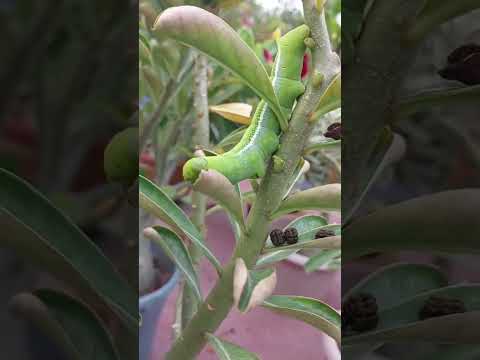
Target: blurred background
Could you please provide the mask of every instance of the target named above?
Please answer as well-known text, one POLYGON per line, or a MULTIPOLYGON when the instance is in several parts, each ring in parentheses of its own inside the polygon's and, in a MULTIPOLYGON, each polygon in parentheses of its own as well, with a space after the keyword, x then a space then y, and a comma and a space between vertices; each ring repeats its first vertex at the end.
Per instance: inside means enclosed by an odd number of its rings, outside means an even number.
MULTIPOLYGON (((137 288, 137 209, 127 206, 123 188, 106 180, 103 162, 104 149, 114 134, 137 122, 136 113, 138 95, 137 2, 128 0, 81 1, 77 0, 1 0, 0 5, 0 120, 0 167, 8 170, 31 183, 76 222, 130 280, 137 288)), ((66 287, 11 252, 0 248, 0 304, 0 321, 3 325, 0 340, 3 356, 14 359, 49 359, 62 358, 35 331, 9 313, 7 304, 16 293, 42 287, 66 287)), ((1 237, 13 236, 2 232, 1 237)))
MULTIPOLYGON (((417 113, 410 118, 395 123, 391 128, 398 136, 396 160, 382 172, 366 196, 363 204, 357 215, 362 216, 375 211, 381 211, 386 206, 425 195, 453 189, 476 188, 480 187, 480 108, 477 100, 454 104, 442 105, 417 113)), ((476 10, 447 22, 431 33, 422 43, 410 70, 404 77, 402 87, 397 91, 402 96, 411 95, 426 89, 438 89, 457 88, 466 84, 458 79, 447 79, 438 73, 447 66, 447 57, 456 49, 467 44, 480 44, 480 11, 476 10)), ((344 293, 360 280, 377 269, 398 262, 407 262, 431 264, 437 266, 441 272, 445 274, 450 284, 479 282, 478 256, 467 254, 461 255, 402 252, 394 254, 375 253, 342 266, 342 292, 344 293)), ((421 351, 435 349, 431 345, 422 343, 417 345, 387 345, 370 358, 404 359, 429 358, 421 351)), ((471 76, 475 77, 476 66, 470 70, 471 76)), ((456 236, 449 234, 454 242, 456 236)), ((343 247, 348 247, 347 241, 343 247)))

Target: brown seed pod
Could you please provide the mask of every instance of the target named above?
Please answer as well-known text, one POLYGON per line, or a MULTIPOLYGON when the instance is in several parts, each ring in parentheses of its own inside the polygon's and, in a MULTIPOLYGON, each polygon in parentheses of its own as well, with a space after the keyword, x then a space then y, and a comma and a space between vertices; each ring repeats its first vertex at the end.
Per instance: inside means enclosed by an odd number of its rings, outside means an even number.
POLYGON ((448 56, 447 60, 449 64, 451 64, 463 61, 469 56, 475 53, 476 53, 480 52, 480 45, 473 43, 468 43, 457 48, 451 52, 448 56))
POLYGON ((341 123, 337 122, 331 124, 327 127, 327 131, 330 131, 335 129, 339 127, 341 127, 341 123))
POLYGON ((334 123, 329 126, 328 126, 327 130, 324 134, 325 137, 331 138, 335 140, 337 140, 341 139, 342 135, 341 129, 342 131, 341 123, 334 123))
POLYGON ((316 232, 315 236, 316 239, 323 238, 333 236, 336 234, 331 230, 327 229, 322 229, 316 232))
POLYGON ((375 297, 369 294, 363 293, 359 293, 348 298, 342 306, 342 321, 343 327, 351 329, 358 332, 364 332, 376 328, 378 321, 378 308, 375 297))
POLYGON ((292 227, 293 228, 289 228, 285 229, 284 233, 284 237, 287 244, 291 245, 294 244, 298 242, 298 233, 297 229, 292 227))
POLYGON ((270 238, 273 245, 277 247, 283 245, 285 241, 284 234, 281 229, 275 229, 270 232, 270 238))
POLYGON ((436 296, 432 296, 427 299, 424 305, 421 309, 419 313, 419 319, 424 320, 435 317, 444 316, 457 313, 462 313, 466 312, 466 307, 462 300, 457 299, 448 297, 436 296))
POLYGON ((447 58, 448 64, 445 68, 441 69, 438 73, 442 78, 459 81, 467 85, 475 85, 480 84, 480 45, 471 43, 459 47, 452 52, 447 58))

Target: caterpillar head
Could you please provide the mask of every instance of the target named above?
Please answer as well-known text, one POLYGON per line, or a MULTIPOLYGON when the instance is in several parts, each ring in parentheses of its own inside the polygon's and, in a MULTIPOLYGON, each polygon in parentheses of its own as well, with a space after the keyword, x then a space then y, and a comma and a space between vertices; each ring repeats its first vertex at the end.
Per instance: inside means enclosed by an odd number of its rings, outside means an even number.
POLYGON ((187 161, 183 167, 183 174, 184 180, 191 182, 195 182, 199 175, 201 171, 207 169, 208 163, 205 157, 196 157, 187 161))

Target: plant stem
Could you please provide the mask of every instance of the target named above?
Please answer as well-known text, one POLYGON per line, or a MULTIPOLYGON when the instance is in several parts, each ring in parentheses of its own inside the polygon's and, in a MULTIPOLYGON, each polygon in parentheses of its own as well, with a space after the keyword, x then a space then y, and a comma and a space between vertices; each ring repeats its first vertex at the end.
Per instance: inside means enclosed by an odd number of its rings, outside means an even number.
MULTIPOLYGON (((209 134, 210 128, 209 123, 208 100, 207 58, 204 55, 198 54, 195 59, 194 72, 194 101, 195 117, 193 125, 194 129, 194 144, 201 148, 205 148, 209 146, 209 134)), ((205 239, 206 234, 205 223, 205 219, 207 199, 206 196, 198 192, 193 192, 192 197, 192 222, 200 231, 205 239)), ((183 290, 182 309, 181 315, 182 317, 182 326, 185 327, 198 309, 198 304, 191 288, 185 283, 183 290)), ((190 251, 194 265, 197 267, 201 257, 197 248, 192 244, 190 251)))
POLYGON ((260 185, 256 200, 249 214, 246 226, 247 230, 240 239, 232 257, 217 283, 188 325, 180 337, 166 356, 166 360, 193 360, 206 344, 205 333, 214 333, 228 314, 233 304, 233 277, 236 258, 243 258, 248 268, 253 268, 264 245, 271 220, 270 216, 279 206, 290 179, 293 174, 314 124, 308 121, 315 109, 321 96, 330 82, 339 71, 340 66, 338 57, 332 52, 323 11, 319 14, 314 5, 314 0, 304 0, 304 10, 306 23, 310 27, 312 36, 316 42, 316 47, 312 50, 314 67, 322 72, 325 76, 324 85, 318 88, 314 87, 310 80, 305 91, 294 110, 288 129, 281 138, 281 144, 276 155, 282 158, 285 162, 285 166, 282 172, 274 172, 272 164, 269 165, 267 172, 260 185))
POLYGON ((185 83, 188 76, 188 70, 193 65, 188 54, 186 56, 187 60, 183 65, 176 78, 169 80, 161 97, 157 107, 145 124, 140 134, 139 149, 140 153, 144 150, 155 129, 160 123, 164 116, 169 105, 177 95, 179 91, 185 83))

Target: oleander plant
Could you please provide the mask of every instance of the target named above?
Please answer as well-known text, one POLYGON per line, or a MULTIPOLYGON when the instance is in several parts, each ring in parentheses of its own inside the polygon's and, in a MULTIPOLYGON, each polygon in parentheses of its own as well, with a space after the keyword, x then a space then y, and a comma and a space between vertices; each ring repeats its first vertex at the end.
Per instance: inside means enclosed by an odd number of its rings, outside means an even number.
MULTIPOLYGON (((295 185, 309 172, 311 158, 318 159, 324 150, 339 149, 341 142, 340 105, 340 62, 330 35, 325 1, 304 0, 303 5, 304 23, 287 31, 278 31, 275 41, 259 44, 250 28, 242 26, 237 32, 218 14, 218 7, 177 6, 161 9, 157 17, 154 6, 146 2, 141 7, 142 29, 139 42, 141 54, 141 98, 153 99, 140 117, 140 148, 148 152, 150 148, 159 155, 158 146, 170 139, 155 134, 173 123, 181 102, 188 102, 182 127, 193 129, 182 147, 180 137, 175 147, 188 156, 180 168, 183 185, 174 187, 165 180, 170 171, 157 163, 155 174, 142 174, 139 178, 139 206, 152 219, 144 224, 142 246, 159 245, 176 265, 182 275, 181 287, 176 304, 174 329, 175 341, 165 356, 169 360, 193 360, 208 343, 221 359, 259 359, 256 355, 214 334, 222 322, 234 308, 246 313, 257 305, 302 321, 329 335, 339 344, 341 340, 341 320, 339 311, 317 299, 291 295, 272 295, 277 281, 276 264, 298 251, 310 251, 310 268, 330 262, 339 264, 341 243, 340 224, 329 224, 319 211, 340 211, 341 189, 339 182, 300 189, 295 185), (235 247, 228 261, 222 264, 207 243, 205 224, 207 201, 214 204, 207 212, 226 211, 235 236, 235 247), (226 134, 214 146, 210 136, 215 134, 208 113, 219 114, 226 119, 242 124, 226 134), (205 258, 217 271, 216 283, 208 295, 203 295, 199 282, 199 262, 205 258), (272 222, 288 215, 314 209, 317 215, 299 216, 283 229, 272 229, 272 222), (236 91, 232 84, 238 86, 254 100, 255 110, 246 102, 231 101, 236 91), (156 58, 155 51, 160 47, 174 49, 172 54, 181 53, 175 61, 164 51, 156 58), (181 81, 185 76, 190 87, 185 92, 181 81), (191 194, 179 192, 179 187, 193 190, 191 194), (186 209, 178 206, 178 200, 191 206, 186 209), (252 190, 246 191, 240 186, 247 183, 252 190)), ((339 174, 340 159, 330 154, 330 167, 339 174)))
MULTIPOLYGON (((342 154, 349 176, 343 180, 344 188, 342 203, 343 233, 347 240, 341 254, 345 265, 366 255, 401 252, 474 255, 479 253, 478 207, 480 203, 480 190, 473 188, 443 191, 382 207, 365 215, 359 209, 368 190, 382 171, 401 157, 404 150, 399 136, 392 131, 397 123, 410 121, 415 114, 436 109, 440 121, 445 109, 477 102, 479 90, 478 65, 478 43, 456 43, 435 74, 438 83, 440 79, 455 80, 444 88, 418 89, 406 96, 398 90, 408 78, 409 70, 428 35, 443 24, 468 14, 476 10, 477 18, 480 4, 475 1, 442 2, 432 1, 344 1, 342 10, 344 25, 342 32, 342 70, 345 83, 343 94, 349 102, 344 102, 342 111, 348 120, 343 127, 345 145, 342 154)), ((398 358, 433 359, 473 359, 478 357, 479 285, 474 283, 451 283, 443 269, 426 264, 399 263, 384 267, 367 276, 344 294, 342 304, 342 356, 346 359, 368 358, 375 350, 384 350, 396 345, 398 358), (408 342, 408 350, 401 347, 408 342)))

